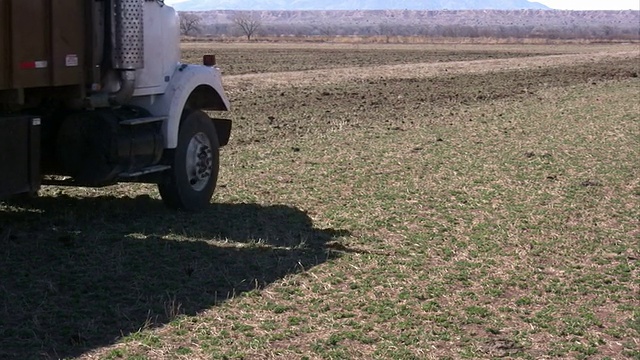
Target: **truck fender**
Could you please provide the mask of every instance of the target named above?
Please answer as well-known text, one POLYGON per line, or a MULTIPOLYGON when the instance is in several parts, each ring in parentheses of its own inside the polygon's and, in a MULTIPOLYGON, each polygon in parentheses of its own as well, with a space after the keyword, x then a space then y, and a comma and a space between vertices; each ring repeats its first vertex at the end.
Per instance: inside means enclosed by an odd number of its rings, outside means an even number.
POLYGON ((166 149, 172 149, 177 147, 181 116, 185 108, 204 110, 227 111, 231 108, 224 92, 220 73, 217 68, 200 65, 191 65, 181 64, 177 68, 169 82, 164 94, 134 98, 133 104, 146 108, 155 116, 169 116, 164 122, 162 128, 166 149))

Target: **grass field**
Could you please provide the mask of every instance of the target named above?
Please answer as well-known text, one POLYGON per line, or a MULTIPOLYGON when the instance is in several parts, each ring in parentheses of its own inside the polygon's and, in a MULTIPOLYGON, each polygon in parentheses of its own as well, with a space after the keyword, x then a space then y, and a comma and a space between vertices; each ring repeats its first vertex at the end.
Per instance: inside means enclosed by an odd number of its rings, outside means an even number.
POLYGON ((534 359, 640 359, 640 50, 637 45, 557 46, 397 46, 184 44, 185 58, 196 59, 205 53, 217 53, 233 108, 234 130, 230 144, 222 152, 221 176, 213 205, 201 214, 187 214, 164 209, 153 185, 123 185, 104 189, 46 188, 31 203, 0 203, 0 359, 70 358, 93 359, 473 359, 511 358, 534 359))

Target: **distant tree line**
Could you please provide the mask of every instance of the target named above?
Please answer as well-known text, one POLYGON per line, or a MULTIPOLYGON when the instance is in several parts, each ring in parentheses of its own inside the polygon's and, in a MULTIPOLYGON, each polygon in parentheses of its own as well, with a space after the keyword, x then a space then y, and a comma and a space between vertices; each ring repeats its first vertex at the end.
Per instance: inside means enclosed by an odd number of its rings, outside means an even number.
MULTIPOLYGON (((618 40, 640 40, 640 30, 631 28, 618 28, 607 26, 590 26, 586 25, 567 27, 520 26, 516 25, 506 26, 434 25, 436 26, 399 25, 390 26, 382 24, 370 26, 325 26, 275 25, 263 24, 254 35, 263 36, 380 36, 390 37, 403 36, 446 37, 481 38, 535 38, 558 39, 595 39, 618 40)), ((234 36, 243 35, 235 24, 218 24, 203 26, 202 35, 225 36, 234 36)))
POLYGON ((201 21, 197 21, 197 30, 183 31, 185 35, 225 36, 243 36, 250 40, 258 36, 280 37, 287 36, 384 36, 388 42, 391 37, 414 36, 422 37, 473 38, 535 38, 568 40, 577 39, 631 40, 640 40, 640 27, 600 25, 592 25, 588 24, 561 26, 527 25, 443 25, 439 24, 433 25, 403 24, 387 22, 375 24, 332 25, 326 24, 309 25, 297 24, 271 24, 262 22, 260 18, 253 15, 239 14, 233 18, 232 22, 206 25, 201 21))

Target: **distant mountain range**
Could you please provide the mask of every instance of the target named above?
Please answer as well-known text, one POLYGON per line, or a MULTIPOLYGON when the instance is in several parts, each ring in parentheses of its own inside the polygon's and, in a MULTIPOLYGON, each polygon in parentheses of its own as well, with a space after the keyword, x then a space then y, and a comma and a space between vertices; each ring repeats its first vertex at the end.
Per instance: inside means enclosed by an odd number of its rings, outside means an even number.
POLYGON ((321 0, 255 0, 251 1, 243 0, 188 0, 174 5, 178 11, 238 10, 369 10, 441 10, 445 9, 454 10, 506 10, 529 9, 551 9, 540 3, 524 0, 321 0))

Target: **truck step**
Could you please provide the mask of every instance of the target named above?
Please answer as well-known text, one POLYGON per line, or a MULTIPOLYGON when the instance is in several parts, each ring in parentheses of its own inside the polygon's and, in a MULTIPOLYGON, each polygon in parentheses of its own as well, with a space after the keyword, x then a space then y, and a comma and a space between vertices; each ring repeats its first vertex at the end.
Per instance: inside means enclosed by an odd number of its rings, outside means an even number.
POLYGON ((164 121, 168 119, 168 117, 164 116, 160 116, 156 117, 146 117, 133 119, 125 120, 120 122, 120 125, 131 126, 146 124, 155 122, 159 122, 164 121))
POLYGON ((161 172, 169 169, 172 167, 165 165, 157 165, 138 170, 140 171, 122 173, 118 176, 121 178, 132 178, 141 176, 153 173, 161 172))

